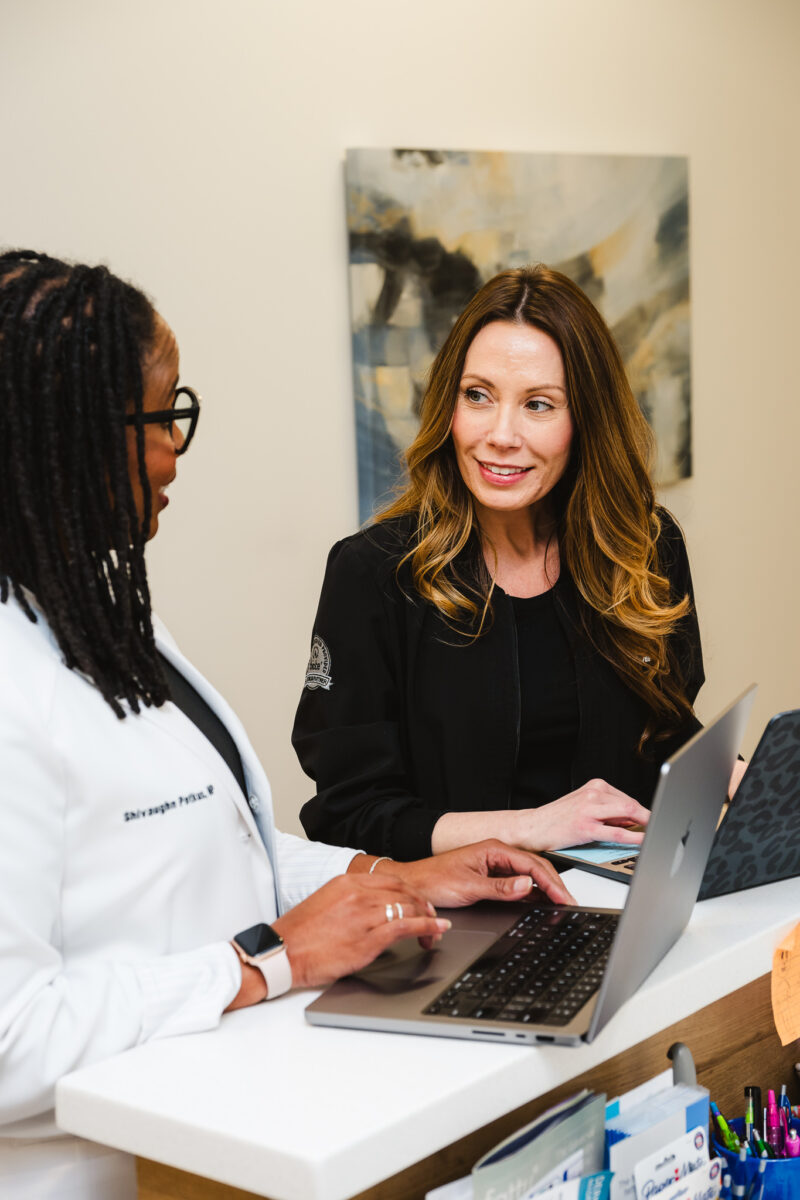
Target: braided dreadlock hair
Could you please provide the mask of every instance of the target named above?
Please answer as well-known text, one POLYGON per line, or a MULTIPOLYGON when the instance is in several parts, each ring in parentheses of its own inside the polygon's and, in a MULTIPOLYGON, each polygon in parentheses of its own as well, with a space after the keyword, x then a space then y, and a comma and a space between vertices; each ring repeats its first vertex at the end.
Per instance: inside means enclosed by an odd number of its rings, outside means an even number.
POLYGON ((73 265, 27 250, 0 254, 0 601, 6 603, 11 593, 32 622, 38 621, 28 595, 43 612, 56 637, 67 666, 88 675, 118 717, 125 717, 124 701, 136 713, 141 704, 160 706, 169 696, 154 642, 144 551, 151 512, 151 497, 145 469, 143 425, 135 424, 138 468, 145 510, 142 519, 137 515, 128 467, 125 413, 142 414, 143 398, 142 362, 152 343, 155 326, 154 307, 142 293, 101 267, 73 265))

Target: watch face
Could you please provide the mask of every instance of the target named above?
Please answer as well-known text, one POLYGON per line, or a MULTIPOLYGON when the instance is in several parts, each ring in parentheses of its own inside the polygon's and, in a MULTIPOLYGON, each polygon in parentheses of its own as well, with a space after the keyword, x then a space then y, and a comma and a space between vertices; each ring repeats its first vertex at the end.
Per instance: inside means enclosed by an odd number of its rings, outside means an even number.
POLYGON ((255 957, 274 949, 282 945, 282 939, 269 924, 259 923, 237 934, 234 940, 248 956, 255 957))

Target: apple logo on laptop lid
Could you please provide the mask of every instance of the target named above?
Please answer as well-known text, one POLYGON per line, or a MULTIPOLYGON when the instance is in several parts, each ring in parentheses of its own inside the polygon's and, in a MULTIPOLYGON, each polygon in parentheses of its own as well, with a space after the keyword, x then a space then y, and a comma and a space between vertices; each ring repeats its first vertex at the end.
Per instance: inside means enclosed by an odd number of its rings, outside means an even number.
POLYGON ((691 817, 684 833, 679 840, 676 846, 674 857, 670 873, 670 878, 673 878, 679 871, 683 861, 686 847, 690 834, 692 823, 691 817))

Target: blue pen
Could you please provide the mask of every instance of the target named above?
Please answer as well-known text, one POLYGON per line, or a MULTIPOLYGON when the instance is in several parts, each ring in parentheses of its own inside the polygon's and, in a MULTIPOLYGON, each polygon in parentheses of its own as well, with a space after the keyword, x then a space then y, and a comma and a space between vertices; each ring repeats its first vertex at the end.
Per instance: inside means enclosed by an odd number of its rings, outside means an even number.
POLYGON ((731 1191, 731 1197, 742 1200, 746 1197, 747 1170, 746 1165, 747 1147, 743 1144, 739 1150, 738 1160, 734 1163, 733 1170, 733 1179, 731 1191))
POLYGON ((719 1200, 730 1200, 731 1196, 731 1175, 726 1171, 723 1175, 721 1189, 719 1195, 719 1200))
POLYGON ((782 1083, 781 1088, 781 1092, 779 1102, 779 1107, 786 1110, 787 1119, 791 1119, 791 1104, 787 1094, 786 1085, 782 1083))
POLYGON ((784 1131, 784 1143, 791 1127, 792 1115, 792 1109, 790 1101, 786 1091, 786 1085, 782 1083, 780 1097, 778 1105, 784 1131))
POLYGON ((746 1193, 746 1200, 762 1200, 766 1181, 765 1176, 765 1170, 768 1159, 764 1155, 759 1161, 757 1173, 753 1177, 746 1193))

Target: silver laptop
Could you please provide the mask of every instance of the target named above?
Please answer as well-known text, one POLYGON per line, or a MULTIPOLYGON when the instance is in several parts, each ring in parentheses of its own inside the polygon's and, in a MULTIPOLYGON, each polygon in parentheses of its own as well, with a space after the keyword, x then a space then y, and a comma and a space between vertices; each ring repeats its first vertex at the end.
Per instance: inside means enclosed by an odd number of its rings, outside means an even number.
POLYGON ((684 930, 695 903, 730 776, 756 691, 754 685, 662 766, 638 867, 623 911, 551 905, 546 899, 519 903, 486 902, 467 908, 446 911, 454 925, 434 950, 422 951, 415 939, 399 943, 362 971, 338 981, 305 1009, 307 1020, 313 1024, 506 1042, 574 1044, 591 1041, 656 966, 684 930))
MULTIPOLYGON (((717 828, 698 896, 702 900, 800 875, 800 708, 775 715, 768 722, 737 790, 717 828)), ((639 848, 610 843, 591 843, 546 854, 559 870, 575 867, 630 884, 638 860, 639 848)))

